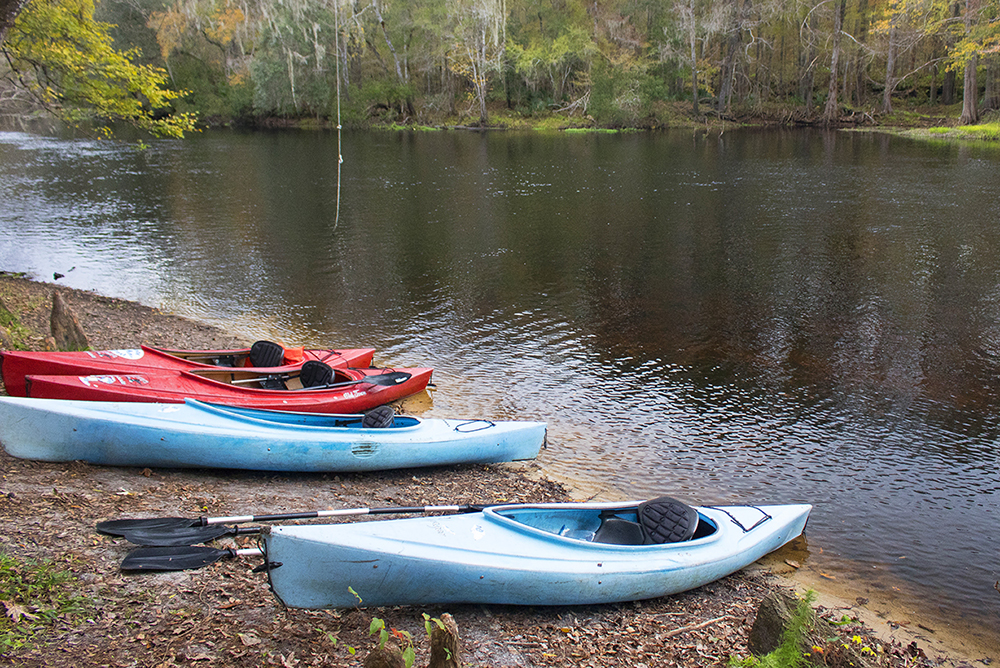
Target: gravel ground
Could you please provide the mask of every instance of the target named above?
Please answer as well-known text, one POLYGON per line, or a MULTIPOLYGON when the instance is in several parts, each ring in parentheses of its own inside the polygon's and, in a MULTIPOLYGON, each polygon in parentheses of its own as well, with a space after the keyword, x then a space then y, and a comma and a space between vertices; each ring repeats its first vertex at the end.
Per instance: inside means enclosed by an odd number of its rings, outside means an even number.
MULTIPOLYGON (((428 648, 422 614, 454 616, 462 641, 461 661, 464 666, 726 666, 731 657, 748 656, 747 637, 762 598, 783 584, 760 565, 684 594, 636 603, 571 607, 463 606, 312 611, 285 609, 271 596, 263 575, 252 573, 258 559, 227 559, 202 569, 162 574, 123 575, 117 565, 130 547, 122 540, 96 534, 93 528, 97 521, 124 516, 257 514, 357 506, 573 500, 572 491, 543 477, 535 464, 461 466, 364 474, 282 474, 228 471, 115 468, 75 463, 42 463, 17 460, 0 451, 0 553, 28 560, 47 560, 72 573, 71 592, 88 599, 83 614, 65 616, 45 625, 28 602, 0 599, 7 619, 0 618, 0 636, 13 625, 39 628, 31 643, 5 651, 0 664, 24 666, 247 666, 358 666, 374 644, 367 631, 373 617, 413 637, 417 666, 426 665, 428 648)), ((139 343, 181 348, 223 348, 249 344, 228 333, 129 302, 59 287, 95 349, 134 347, 139 343)), ((928 658, 919 642, 875 636, 870 627, 857 621, 843 625, 827 649, 854 642, 874 650, 866 665, 893 666, 968 665, 959 657, 934 652, 928 658)), ((43 349, 54 286, 0 273, 0 298, 22 323, 18 334, 29 348, 43 349)), ((818 665, 848 665, 832 651, 813 653, 818 665)), ((828 617, 853 617, 851 609, 820 608, 828 617)), ((769 562, 790 571, 781 555, 769 562)), ((252 538, 239 538, 240 546, 252 546, 252 538)), ((234 545, 233 538, 216 545, 234 545)))

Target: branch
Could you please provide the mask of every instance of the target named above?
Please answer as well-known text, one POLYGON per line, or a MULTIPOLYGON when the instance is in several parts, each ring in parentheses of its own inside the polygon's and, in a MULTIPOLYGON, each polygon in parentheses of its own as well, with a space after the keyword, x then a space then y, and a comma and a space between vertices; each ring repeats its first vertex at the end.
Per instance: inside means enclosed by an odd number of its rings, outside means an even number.
POLYGON ((665 634, 664 638, 670 638, 687 632, 701 629, 722 621, 736 618, 732 615, 725 615, 720 617, 696 624, 671 630, 665 634))

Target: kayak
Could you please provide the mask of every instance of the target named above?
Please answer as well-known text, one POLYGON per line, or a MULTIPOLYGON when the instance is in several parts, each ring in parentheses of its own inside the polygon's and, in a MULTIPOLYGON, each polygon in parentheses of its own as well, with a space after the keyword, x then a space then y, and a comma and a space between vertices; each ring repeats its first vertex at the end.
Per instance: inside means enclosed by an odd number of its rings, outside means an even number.
POLYGON ((469 463, 501 462, 535 458, 546 438, 545 422, 495 421, 480 419, 425 419, 409 416, 391 416, 385 426, 366 426, 365 415, 342 415, 272 411, 222 406, 189 399, 182 404, 77 401, 0 396, 0 440, 8 453, 17 458, 48 461, 83 461, 98 465, 183 468, 187 467, 241 469, 293 472, 337 471, 350 472, 469 463))
POLYGON ((430 381, 432 368, 381 369, 377 368, 334 368, 317 361, 303 363, 300 372, 283 373, 265 369, 206 369, 81 376, 55 375, 26 376, 26 396, 38 398, 125 402, 182 403, 188 398, 235 406, 320 413, 360 413, 380 405, 390 403, 424 390, 430 381), (321 367, 327 376, 326 383, 303 383, 303 374, 321 367))
POLYGON ((268 341, 259 341, 249 348, 228 350, 177 350, 158 348, 142 345, 138 348, 94 351, 0 351, 0 370, 7 393, 12 396, 26 396, 25 375, 79 375, 116 374, 157 370, 179 370, 219 367, 275 367, 287 372, 299 368, 304 361, 317 360, 334 367, 366 367, 371 365, 375 349, 316 350, 300 348, 286 348, 268 341))
POLYGON ((296 608, 326 608, 475 603, 488 604, 551 605, 597 604, 647 599, 694 589, 743 568, 803 533, 811 505, 692 507, 665 497, 644 502, 609 504, 579 503, 495 506, 476 513, 391 520, 317 525, 264 526, 261 541, 272 591, 284 605, 296 608), (656 542, 660 535, 646 526, 650 508, 667 505, 666 518, 680 510, 692 525, 684 535, 671 537, 672 542, 656 542))

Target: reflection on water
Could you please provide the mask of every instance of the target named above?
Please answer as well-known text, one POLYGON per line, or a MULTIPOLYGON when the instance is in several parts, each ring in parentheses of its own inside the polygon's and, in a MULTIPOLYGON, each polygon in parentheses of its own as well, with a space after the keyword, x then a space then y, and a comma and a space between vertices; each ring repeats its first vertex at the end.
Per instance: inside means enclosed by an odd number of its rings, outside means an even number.
POLYGON ((315 345, 377 346, 377 363, 436 367, 431 414, 549 420, 549 447, 539 460, 551 475, 613 487, 628 498, 668 492, 696 502, 810 502, 816 506, 809 528, 810 561, 831 574, 877 569, 914 587, 943 614, 1000 629, 997 550, 1000 333, 1000 154, 993 150, 923 145, 885 136, 783 131, 693 135, 686 132, 613 136, 433 133, 346 134, 342 203, 337 224, 336 136, 313 133, 208 133, 186 142, 162 142, 140 151, 112 144, 0 134, 0 268, 49 277, 58 270, 69 285, 156 305, 242 330, 248 338, 268 336, 315 345))

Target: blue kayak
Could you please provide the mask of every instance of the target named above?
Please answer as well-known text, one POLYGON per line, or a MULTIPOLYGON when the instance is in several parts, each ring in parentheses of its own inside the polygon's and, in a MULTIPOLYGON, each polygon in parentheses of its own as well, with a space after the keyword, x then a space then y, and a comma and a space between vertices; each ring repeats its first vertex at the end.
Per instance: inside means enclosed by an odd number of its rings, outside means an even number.
POLYGON ((188 399, 182 404, 87 401, 0 397, 0 441, 10 455, 25 459, 49 461, 84 461, 92 464, 118 466, 223 468, 294 472, 352 472, 453 464, 502 462, 535 458, 546 438, 546 424, 542 422, 471 419, 424 419, 408 416, 393 416, 389 407, 388 426, 365 427, 365 416, 289 412, 225 406, 188 399))
POLYGON ((803 533, 811 505, 691 507, 671 499, 664 500, 687 514, 690 525, 685 535, 664 536, 646 527, 644 505, 663 502, 659 500, 613 504, 578 503, 498 506, 470 514, 333 524, 264 527, 262 540, 272 591, 285 605, 298 608, 322 608, 473 603, 535 605, 593 604, 648 599, 692 589, 734 573, 803 533))

